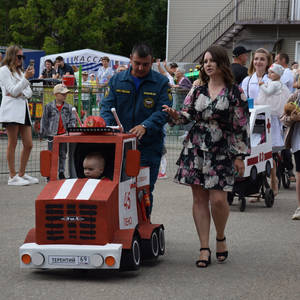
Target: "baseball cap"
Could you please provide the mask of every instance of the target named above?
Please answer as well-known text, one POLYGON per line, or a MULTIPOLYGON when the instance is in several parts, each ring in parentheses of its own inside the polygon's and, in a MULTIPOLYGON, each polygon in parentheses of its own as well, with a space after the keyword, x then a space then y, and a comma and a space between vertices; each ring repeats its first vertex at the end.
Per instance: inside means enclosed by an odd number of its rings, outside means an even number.
POLYGON ((248 50, 244 47, 242 46, 238 46, 234 48, 233 53, 234 57, 237 57, 245 53, 248 53, 252 51, 250 50, 248 50))
POLYGON ((64 94, 70 92, 70 90, 68 90, 66 86, 62 84, 59 84, 55 85, 55 86, 53 90, 53 93, 54 95, 59 93, 64 94))
POLYGON ((82 71, 82 75, 88 75, 88 72, 86 71, 82 71))
POLYGON ((273 71, 275 73, 280 76, 282 76, 283 72, 284 74, 284 68, 280 65, 275 63, 271 65, 269 69, 273 71))

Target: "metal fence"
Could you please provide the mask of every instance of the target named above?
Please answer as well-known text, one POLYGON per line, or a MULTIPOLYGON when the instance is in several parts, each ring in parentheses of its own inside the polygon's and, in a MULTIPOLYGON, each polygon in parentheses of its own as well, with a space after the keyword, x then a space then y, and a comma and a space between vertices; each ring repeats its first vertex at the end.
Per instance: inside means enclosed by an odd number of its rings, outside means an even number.
MULTIPOLYGON (((26 172, 38 178, 43 182, 47 181, 40 176, 40 150, 47 150, 47 141, 44 139, 41 140, 37 132, 39 121, 42 115, 43 106, 54 99, 52 92, 53 86, 33 86, 33 97, 29 104, 33 123, 34 125, 32 129, 33 139, 33 148, 27 165, 26 172)), ((167 123, 165 129, 166 135, 165 140, 165 144, 167 151, 167 175, 169 178, 173 177, 177 169, 176 162, 180 153, 185 132, 189 128, 184 126, 178 126, 170 127, 167 123)), ((97 89, 96 91, 94 86, 87 87, 80 95, 84 98, 83 102, 82 117, 84 118, 89 115, 99 115, 99 104, 101 107, 101 98, 105 93, 105 89, 97 89)), ((8 182, 7 181, 9 174, 6 156, 7 142, 7 136, 4 128, 2 128, 0 123, 0 183, 8 182)), ((188 91, 176 89, 172 90, 173 100, 173 107, 179 110, 182 107, 183 101, 188 91)), ((67 102, 75 106, 78 106, 78 91, 74 88, 68 97, 67 102)), ((21 141, 19 138, 16 150, 16 156, 15 160, 16 164, 16 170, 18 170, 22 145, 21 141)), ((66 165, 66 176, 68 176, 68 159, 66 165)), ((1 93, 0 95, 0 104, 1 102, 1 93)))

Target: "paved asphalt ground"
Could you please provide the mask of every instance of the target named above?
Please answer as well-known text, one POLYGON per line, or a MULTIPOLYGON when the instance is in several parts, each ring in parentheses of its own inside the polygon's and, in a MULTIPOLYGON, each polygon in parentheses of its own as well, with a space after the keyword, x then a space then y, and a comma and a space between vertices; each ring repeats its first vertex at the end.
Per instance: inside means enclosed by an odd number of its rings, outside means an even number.
MULTIPOLYGON (((10 187, 4 184, 0 184, 0 300, 13 299, 57 299, 61 300, 94 299, 206 299, 300 299, 300 221, 292 221, 291 216, 296 207, 295 184, 288 190, 281 190, 272 208, 266 208, 263 203, 249 204, 243 213, 239 211, 237 200, 233 204, 227 230, 227 237, 230 256, 227 263, 222 265, 216 263, 215 254, 212 263, 207 269, 196 268, 195 263, 199 253, 199 246, 191 214, 191 190, 187 187, 178 185, 168 179, 159 181, 156 186, 154 207, 152 222, 164 223, 166 231, 166 254, 155 264, 145 264, 138 272, 98 271, 42 271, 20 270, 18 259, 18 249, 30 228, 34 226, 34 200, 45 184, 26 187, 10 187)), ((212 229, 211 249, 215 253, 215 233, 212 229)))

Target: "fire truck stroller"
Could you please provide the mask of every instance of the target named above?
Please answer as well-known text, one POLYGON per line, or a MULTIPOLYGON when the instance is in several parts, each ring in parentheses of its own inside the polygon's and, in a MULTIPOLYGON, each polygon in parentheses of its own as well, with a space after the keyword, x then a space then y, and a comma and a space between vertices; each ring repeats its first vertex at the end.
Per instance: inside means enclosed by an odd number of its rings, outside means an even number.
POLYGON ((253 197, 258 199, 263 198, 265 202, 266 207, 272 207, 274 203, 274 194, 272 189, 271 189, 267 179, 270 175, 273 164, 272 155, 271 124, 270 107, 266 105, 258 105, 251 109, 250 110, 250 129, 251 151, 250 156, 246 157, 244 161, 245 163, 245 172, 243 178, 237 178, 234 184, 232 192, 228 193, 228 202, 230 205, 233 203, 234 197, 238 197, 240 211, 244 211, 246 207, 246 197, 253 197))

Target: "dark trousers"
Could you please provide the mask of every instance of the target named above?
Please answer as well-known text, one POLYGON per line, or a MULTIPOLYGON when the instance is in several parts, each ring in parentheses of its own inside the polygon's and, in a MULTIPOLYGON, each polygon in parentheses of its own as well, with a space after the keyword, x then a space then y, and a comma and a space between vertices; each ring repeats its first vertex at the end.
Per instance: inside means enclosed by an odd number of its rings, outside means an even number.
POLYGON ((293 170, 292 154, 290 150, 291 149, 285 149, 281 151, 281 155, 284 163, 287 170, 293 170))

